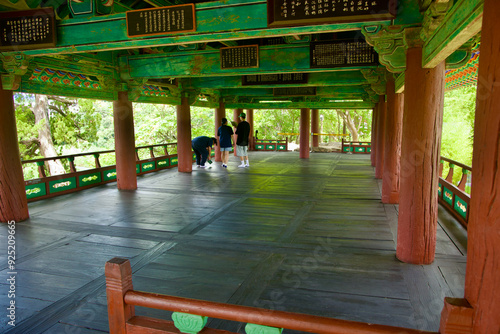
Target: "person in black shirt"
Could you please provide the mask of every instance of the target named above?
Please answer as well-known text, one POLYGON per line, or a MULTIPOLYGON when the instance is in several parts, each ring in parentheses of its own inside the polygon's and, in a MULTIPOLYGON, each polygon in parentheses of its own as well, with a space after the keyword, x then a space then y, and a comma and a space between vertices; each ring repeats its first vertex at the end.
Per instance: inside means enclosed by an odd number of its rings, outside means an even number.
POLYGON ((229 152, 231 151, 233 144, 233 135, 234 133, 231 127, 227 125, 227 118, 222 118, 222 126, 218 130, 219 142, 221 154, 222 163, 222 167, 227 168, 228 161, 229 157, 229 152))
POLYGON ((236 132, 237 136, 237 149, 236 153, 240 158, 241 164, 237 167, 249 167, 248 153, 248 149, 250 129, 250 124, 246 120, 246 114, 242 112, 239 116, 241 122, 237 126, 236 132))
POLYGON ((200 136, 192 139, 192 149, 194 150, 196 157, 197 167, 205 168, 205 163, 209 158, 211 154, 212 145, 217 145, 217 139, 213 137, 212 138, 204 136, 200 136))

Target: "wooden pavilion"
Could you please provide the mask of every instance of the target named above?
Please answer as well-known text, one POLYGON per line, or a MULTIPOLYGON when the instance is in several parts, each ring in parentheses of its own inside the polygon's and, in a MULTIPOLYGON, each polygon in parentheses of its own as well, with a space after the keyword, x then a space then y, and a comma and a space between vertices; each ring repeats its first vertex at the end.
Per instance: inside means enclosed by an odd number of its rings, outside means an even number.
POLYGON ((303 1, 285 0, 251 1, 247 0, 175 2, 164 0, 1 0, 0 5, 1 53, 0 128, 0 222, 27 220, 29 215, 17 138, 12 92, 42 93, 113 101, 116 157, 117 187, 121 190, 136 190, 137 184, 132 101, 177 105, 178 171, 189 173, 192 167, 190 105, 215 108, 215 125, 232 108, 236 114, 247 108, 250 120, 254 109, 275 108, 301 108, 301 158, 307 159, 310 123, 317 124, 318 109, 373 108, 374 119, 371 161, 377 178, 382 180, 382 202, 399 204, 396 257, 401 261, 414 264, 431 264, 435 257, 439 159, 446 70, 458 69, 470 60, 474 48, 480 41, 481 53, 477 77, 478 91, 474 138, 474 174, 469 215, 467 272, 464 298, 445 301, 441 321, 441 333, 500 333, 500 210, 499 189, 500 131, 499 92, 500 4, 494 0, 319 0, 303 1))

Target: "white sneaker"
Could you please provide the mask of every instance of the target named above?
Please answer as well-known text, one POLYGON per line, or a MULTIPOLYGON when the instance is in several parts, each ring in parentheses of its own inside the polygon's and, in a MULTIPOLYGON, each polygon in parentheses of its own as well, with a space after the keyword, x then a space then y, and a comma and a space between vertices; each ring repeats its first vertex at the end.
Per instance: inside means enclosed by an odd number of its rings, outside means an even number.
POLYGON ((243 168, 247 166, 245 164, 241 164, 237 166, 241 168, 243 168))
POLYGON ((249 167, 249 166, 248 162, 246 165, 245 163, 245 167, 249 167))
POLYGON ((204 166, 198 166, 201 168, 206 168, 206 166, 202 165, 204 166))

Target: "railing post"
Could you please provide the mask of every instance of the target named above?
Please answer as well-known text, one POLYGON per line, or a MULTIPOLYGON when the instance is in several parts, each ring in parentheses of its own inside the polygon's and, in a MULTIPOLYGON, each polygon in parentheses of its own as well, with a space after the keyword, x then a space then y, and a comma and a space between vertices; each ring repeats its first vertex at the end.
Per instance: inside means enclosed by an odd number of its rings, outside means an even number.
POLYGON ((462 170, 462 176, 460 181, 457 187, 461 190, 465 192, 466 182, 467 184, 467 179, 469 172, 470 171, 464 168, 462 170))
POLYGON ((163 146, 164 152, 165 157, 167 155, 169 155, 168 150, 168 146, 166 145, 163 146))
POLYGON ((93 154, 95 161, 95 168, 101 168, 101 165, 99 160, 100 154, 96 153, 97 154, 93 154))
POLYGON ((444 160, 440 159, 439 168, 439 177, 442 177, 444 165, 444 160))
POLYGON ((74 163, 74 159, 76 158, 73 157, 68 157, 68 161, 70 166, 70 172, 74 173, 76 172, 76 168, 74 163))
POLYGON ((136 161, 140 161, 139 155, 138 152, 139 149, 137 148, 136 147, 135 152, 136 161))
POLYGON ((111 334, 126 334, 126 322, 135 315, 135 311, 134 306, 125 304, 124 296, 128 290, 133 290, 131 266, 129 260, 121 258, 114 258, 105 263, 106 288, 108 311, 109 329, 111 334))
POLYGON ((40 161, 36 162, 36 163, 38 167, 38 170, 39 178, 45 178, 46 176, 46 174, 44 168, 44 161, 40 161))
POLYGON ((150 156, 151 158, 155 158, 154 151, 153 150, 154 148, 153 147, 149 147, 150 152, 150 156))
POLYGON ((449 170, 448 174, 446 178, 446 182, 447 181, 452 184, 453 184, 453 179, 454 169, 455 165, 451 163, 449 165, 449 170))

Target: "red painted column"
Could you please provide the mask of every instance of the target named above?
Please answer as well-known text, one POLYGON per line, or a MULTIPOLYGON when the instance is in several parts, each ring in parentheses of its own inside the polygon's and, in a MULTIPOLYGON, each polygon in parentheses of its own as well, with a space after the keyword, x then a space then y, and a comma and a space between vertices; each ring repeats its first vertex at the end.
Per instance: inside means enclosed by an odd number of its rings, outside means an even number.
POLYGON ((124 91, 118 93, 118 100, 113 102, 114 127, 115 139, 116 170, 117 174, 117 188, 120 190, 133 190, 137 189, 136 159, 135 150, 135 145, 134 124, 132 103, 128 99, 128 92, 124 91))
POLYGON ((1 110, 0 115, 0 222, 8 222, 13 220, 17 222, 28 219, 29 215, 25 186, 18 142, 14 103, 12 91, 3 90, 0 80, 0 106, 1 110))
POLYGON ((387 109, 385 121, 386 130, 383 174, 382 195, 382 202, 388 204, 394 204, 399 203, 399 183, 400 167, 401 145, 402 127, 404 104, 404 98, 403 94, 396 94, 394 78, 391 72, 387 74, 387 109))
POLYGON ((181 105, 177 105, 177 141, 178 163, 178 171, 188 173, 192 172, 193 156, 191 142, 191 131, 190 108, 189 104, 188 97, 181 97, 181 105))
POLYGON ((500 22, 498 18, 500 11, 500 3, 496 0, 484 0, 483 22, 481 36, 481 60, 479 64, 477 98, 475 118, 473 153, 473 174, 468 230, 467 266, 466 272, 465 297, 474 309, 473 333, 487 334, 500 332, 500 147, 500 34, 500 22))
POLYGON ((371 144, 371 164, 374 168, 376 165, 376 155, 377 145, 376 140, 377 136, 378 108, 378 102, 373 109, 372 122, 371 144))
MULTIPOLYGON (((319 110, 317 109, 311 109, 311 132, 314 133, 319 133, 319 110)), ((319 135, 313 135, 312 138, 312 147, 319 147, 319 135)))
POLYGON ((438 173, 439 167, 444 96, 444 84, 445 66, 443 62, 433 69, 422 69, 422 48, 418 46, 407 49, 406 62, 406 79, 404 105, 401 159, 400 188, 400 197, 397 242, 397 258, 404 262, 416 264, 429 264, 434 261, 436 238, 436 230, 438 206, 438 173))
POLYGON ((376 159, 375 174, 375 178, 382 179, 383 173, 384 162, 385 146, 385 139, 386 131, 385 122, 387 107, 386 109, 385 95, 379 95, 378 112, 377 129, 376 136, 377 134, 376 143, 377 146, 376 151, 376 159))
POLYGON ((226 118, 226 112, 223 99, 221 98, 219 103, 219 107, 215 109, 214 117, 215 125, 215 131, 214 136, 218 141, 218 145, 214 146, 214 150, 215 154, 214 160, 217 162, 221 162, 222 161, 220 148, 219 142, 219 138, 217 135, 218 128, 222 125, 222 118, 226 118))
POLYGON ((254 110, 252 109, 247 109, 246 116, 246 120, 250 125, 249 145, 249 150, 254 150, 254 142, 253 144, 254 136, 254 110))
POLYGON ((300 149, 299 154, 300 158, 305 159, 309 159, 309 152, 310 118, 310 108, 302 108, 300 112, 300 149))
MULTIPOLYGON (((243 109, 239 109, 239 108, 233 110, 233 123, 234 121, 237 125, 239 122, 239 116, 243 111, 243 109)), ((238 135, 234 134, 234 156, 237 156, 236 147, 237 136, 238 135)), ((236 132, 236 127, 233 127, 233 132, 236 132)))

